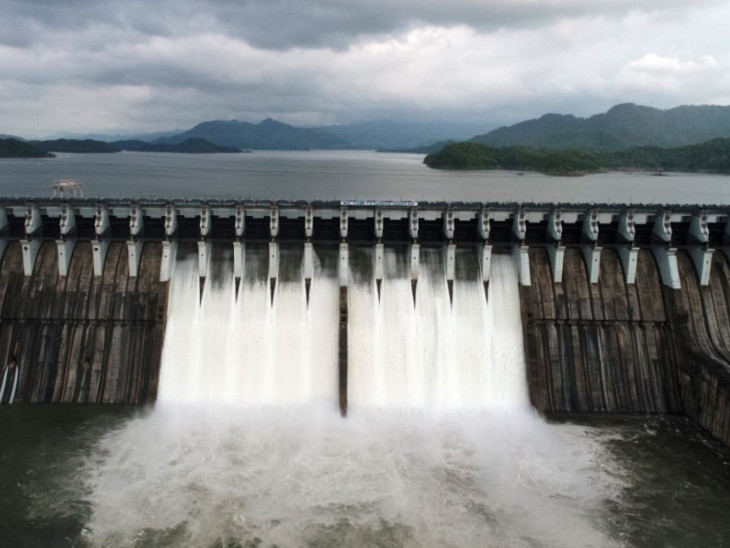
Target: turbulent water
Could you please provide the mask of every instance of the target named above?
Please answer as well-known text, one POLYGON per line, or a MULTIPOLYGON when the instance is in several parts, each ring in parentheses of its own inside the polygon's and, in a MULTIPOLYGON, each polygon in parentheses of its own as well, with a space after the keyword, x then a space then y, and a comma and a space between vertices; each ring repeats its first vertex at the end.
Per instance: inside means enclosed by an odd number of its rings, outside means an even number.
POLYGON ((409 411, 355 410, 346 421, 310 406, 287 410, 238 412, 228 409, 186 410, 163 408, 104 438, 100 444, 101 460, 89 467, 87 481, 92 490, 92 516, 87 526, 89 539, 100 545, 130 546, 134 540, 148 538, 150 547, 161 544, 203 546, 261 539, 262 545, 293 546, 609 546, 615 544, 602 520, 605 503, 618 496, 624 480, 613 459, 579 426, 549 426, 532 415, 479 412, 437 413, 409 411))
POLYGON ((201 292, 195 249, 180 248, 173 275, 158 402, 154 409, 131 411, 108 407, 0 406, 0 546, 165 547, 354 547, 719 546, 730 543, 730 452, 709 440, 681 417, 570 418, 570 422, 546 422, 528 406, 516 277, 509 257, 495 256, 487 295, 473 253, 459 250, 452 305, 447 287, 442 250, 423 248, 415 307, 406 265, 407 249, 387 249, 380 299, 373 278, 373 250, 351 248, 349 282, 349 414, 339 417, 337 395, 338 282, 336 249, 319 249, 308 304, 302 274, 302 251, 284 246, 273 295, 265 264, 267 248, 246 248, 245 275, 237 295, 230 250, 216 248, 201 292))
POLYGON ((0 546, 24 547, 93 546, 153 547, 344 546, 724 546, 730 541, 730 453, 682 417, 566 417, 570 424, 547 423, 529 415, 502 421, 495 414, 470 412, 358 411, 345 421, 314 407, 229 413, 224 407, 187 413, 86 406, 14 406, 0 406, 0 546))
POLYGON ((473 259, 460 255, 462 265, 451 305, 440 250, 425 250, 415 307, 401 252, 389 249, 380 299, 372 276, 372 253, 364 249, 354 254, 350 288, 350 413, 344 421, 337 413, 337 352, 338 292, 335 272, 317 268, 308 307, 297 253, 282 253, 282 272, 271 301, 269 280, 255 277, 242 283, 237 299, 231 265, 221 256, 212 269, 219 274, 200 289, 196 256, 181 254, 173 277, 158 407, 152 413, 103 438, 86 470, 92 511, 86 532, 89 543, 105 546, 156 545, 375 546, 491 546, 560 545, 608 546, 615 543, 602 520, 603 506, 620 492, 624 479, 614 460, 580 426, 549 426, 530 410, 527 396, 516 280, 510 257, 495 257, 488 299, 473 259))

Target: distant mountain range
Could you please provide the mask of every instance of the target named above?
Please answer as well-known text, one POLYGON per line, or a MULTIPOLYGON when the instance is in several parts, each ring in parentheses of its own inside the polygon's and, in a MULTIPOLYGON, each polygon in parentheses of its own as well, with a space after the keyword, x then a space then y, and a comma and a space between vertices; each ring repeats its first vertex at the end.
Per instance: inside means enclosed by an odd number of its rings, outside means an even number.
POLYGON ((209 121, 201 123, 191 129, 170 137, 154 140, 155 144, 175 145, 189 138, 201 138, 220 146, 235 147, 241 149, 282 149, 291 150, 315 148, 320 149, 341 149, 348 148, 348 143, 344 140, 333 134, 316 129, 296 127, 270 119, 266 119, 258 124, 253 124, 236 120, 222 121, 209 121))
POLYGON ((271 119, 267 119, 257 124, 235 120, 203 122, 188 130, 175 135, 154 140, 153 143, 174 144, 191 137, 206 139, 214 144, 245 149, 272 149, 295 150, 320 149, 398 149, 418 147, 444 139, 466 139, 478 131, 479 125, 472 123, 468 124, 443 122, 411 122, 377 121, 340 125, 313 127, 297 127, 271 119))
POLYGON ((235 120, 216 120, 203 122, 185 131, 143 134, 137 136, 64 134, 64 138, 28 141, 43 149, 59 152, 113 152, 119 150, 150 151, 170 151, 191 139, 200 146, 203 140, 224 149, 261 150, 353 149, 368 150, 394 150, 420 152, 428 152, 442 148, 448 142, 467 139, 484 129, 484 124, 452 122, 417 122, 381 120, 339 125, 312 127, 297 127, 271 119, 267 119, 257 124, 235 120))
POLYGON ((503 127, 472 137, 480 128, 478 124, 378 121, 310 128, 293 126, 270 119, 254 124, 235 120, 204 122, 187 131, 153 141, 162 144, 174 144, 191 137, 202 138, 214 144, 245 149, 353 149, 408 150, 422 153, 440 149, 450 141, 468 139, 474 142, 495 146, 523 145, 559 149, 579 149, 609 151, 641 146, 678 147, 704 142, 717 137, 730 137, 730 106, 682 106, 666 110, 626 103, 615 106, 605 113, 583 118, 571 115, 547 114, 538 119, 529 120, 507 127, 503 127))
POLYGON ((383 120, 339 125, 312 127, 297 127, 271 119, 256 123, 233 120, 216 120, 203 122, 186 131, 143 134, 143 138, 59 139, 48 141, 29 141, 44 150, 54 152, 110 152, 116 150, 179 152, 231 152, 235 150, 271 150, 344 149, 395 150, 428 153, 440 150, 450 142, 467 140, 491 146, 529 146, 553 149, 578 149, 598 151, 613 151, 640 146, 677 147, 700 143, 716 138, 730 137, 730 106, 682 106, 666 110, 626 103, 615 106, 606 112, 586 118, 559 114, 547 114, 541 117, 476 135, 485 129, 483 124, 448 122, 415 122, 383 120))
POLYGON ((399 122, 386 120, 364 122, 320 127, 321 130, 332 133, 345 140, 355 149, 384 150, 400 150, 432 147, 434 143, 441 142, 466 139, 485 129, 485 123, 467 122, 399 122))
POLYGON ((62 131, 42 139, 55 141, 63 139, 68 140, 90 140, 106 142, 131 141, 136 141, 151 142, 160 138, 167 137, 181 133, 185 129, 174 129, 176 130, 149 132, 115 133, 116 134, 102 133, 82 133, 67 131, 62 131))
POLYGON ((507 127, 502 127, 475 137, 471 141, 492 146, 505 146, 524 145, 557 149, 584 149, 602 151, 613 151, 639 146, 677 147, 704 142, 717 137, 730 137, 730 106, 682 106, 666 110, 626 103, 615 106, 605 113, 585 118, 579 118, 571 115, 547 114, 538 119, 529 120, 507 127))

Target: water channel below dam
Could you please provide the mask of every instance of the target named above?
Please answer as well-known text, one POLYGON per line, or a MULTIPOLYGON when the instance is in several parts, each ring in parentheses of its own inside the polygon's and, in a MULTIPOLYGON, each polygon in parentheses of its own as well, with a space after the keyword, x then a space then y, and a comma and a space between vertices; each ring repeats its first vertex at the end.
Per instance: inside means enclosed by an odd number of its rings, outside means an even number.
POLYGON ((229 407, 172 406, 149 409, 109 406, 17 406, 0 407, 2 446, 0 521, 3 546, 133 546, 137 547, 222 546, 724 546, 730 531, 727 520, 730 485, 730 454, 682 416, 586 416, 554 417, 546 421, 529 412, 497 413, 469 411, 373 410, 352 411, 346 420, 314 405, 243 411, 229 407))

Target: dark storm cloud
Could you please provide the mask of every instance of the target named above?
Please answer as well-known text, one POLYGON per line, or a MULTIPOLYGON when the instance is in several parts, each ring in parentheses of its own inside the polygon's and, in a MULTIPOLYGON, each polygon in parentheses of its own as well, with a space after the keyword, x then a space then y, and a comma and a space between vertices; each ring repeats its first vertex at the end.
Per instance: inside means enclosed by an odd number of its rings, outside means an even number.
POLYGON ((452 118, 479 119, 495 123, 511 123, 549 111, 591 114, 627 100, 665 107, 683 103, 730 102, 730 51, 725 23, 730 17, 730 7, 725 0, 446 0, 62 0, 2 0, 0 26, 0 132, 36 136, 62 130, 118 131, 122 129, 151 130, 185 127, 210 118, 236 118, 256 121, 271 116, 290 123, 332 123, 383 117, 452 118))
MULTIPOLYGON (((51 39, 54 31, 78 32, 109 29, 122 30, 132 39, 136 36, 156 36, 169 37, 204 32, 219 33, 239 39, 259 48, 284 49, 299 47, 323 47, 341 49, 366 36, 380 36, 400 32, 419 25, 465 25, 481 31, 489 31, 500 28, 530 27, 566 17, 597 16, 613 16, 632 11, 659 11, 685 7, 688 3, 675 0, 649 0, 639 3, 634 0, 397 0, 306 0, 161 0, 156 2, 133 0, 100 0, 93 2, 86 0, 6 0, 4 4, 0 42, 21 47, 51 39)), ((713 1, 693 1, 692 8, 713 1)))
MULTIPOLYGON (((189 4, 193 11, 209 9, 214 18, 232 34, 237 35, 258 47, 281 49, 296 47, 320 47, 343 48, 364 36, 379 36, 400 32, 417 26, 428 25, 440 26, 463 25, 486 32, 505 27, 514 28, 529 27, 565 17, 579 17, 587 15, 614 15, 637 9, 637 2, 633 0, 462 0, 455 1, 437 0, 314 0, 305 2, 294 0, 252 0, 241 2, 233 1, 215 3, 214 7, 205 2, 193 2, 189 4)), ((671 8, 687 4, 675 0, 651 0, 641 3, 641 9, 649 11, 671 8)))

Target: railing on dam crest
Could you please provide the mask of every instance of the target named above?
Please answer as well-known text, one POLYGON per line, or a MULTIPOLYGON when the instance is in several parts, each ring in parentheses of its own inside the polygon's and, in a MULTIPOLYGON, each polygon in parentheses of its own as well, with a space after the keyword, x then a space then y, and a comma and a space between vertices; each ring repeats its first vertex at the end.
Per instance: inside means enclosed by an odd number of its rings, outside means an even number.
MULTIPOLYGON (((76 242, 91 241, 95 276, 102 274, 110 242, 126 242, 130 277, 136 276, 143 242, 150 241, 163 242, 160 281, 168 280, 177 241, 198 241, 201 277, 205 277, 212 241, 229 241, 233 244, 235 277, 243 277, 243 250, 246 242, 269 242, 271 263, 275 268, 279 242, 305 242, 304 270, 311 270, 312 244, 338 244, 346 255, 348 244, 376 246, 376 257, 382 257, 383 245, 411 245, 412 277, 417 277, 420 245, 445 246, 447 275, 451 281, 456 246, 479 246, 483 280, 488 282, 492 250, 512 252, 523 286, 531 283, 528 248, 541 247, 548 251, 554 282, 561 282, 566 248, 580 248, 592 283, 598 282, 602 249, 616 248, 628 284, 634 283, 639 249, 651 249, 659 267, 663 284, 673 288, 680 288, 676 252, 684 248, 691 257, 701 284, 708 284, 714 251, 719 251, 730 257, 730 206, 675 205, 567 204, 383 201, 302 202, 166 200, 124 200, 60 199, 38 200, 8 199, 0 204, 0 255, 10 241, 21 241, 25 275, 32 273, 42 241, 56 241, 59 275, 66 276, 76 242)), ((382 264, 376 261, 376 271, 382 271, 382 264)))

